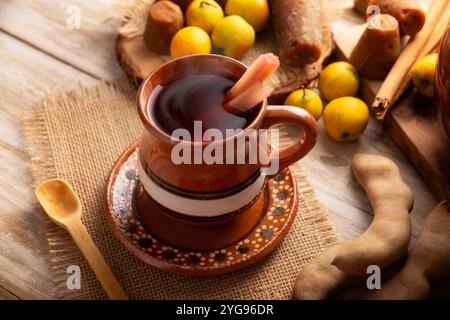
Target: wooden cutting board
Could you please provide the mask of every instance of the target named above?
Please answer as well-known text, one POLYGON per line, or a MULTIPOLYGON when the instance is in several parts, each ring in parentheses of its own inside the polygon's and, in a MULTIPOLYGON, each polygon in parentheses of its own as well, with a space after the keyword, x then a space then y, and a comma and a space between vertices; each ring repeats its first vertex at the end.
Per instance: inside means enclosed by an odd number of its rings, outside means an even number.
POLYGON ((437 109, 432 100, 423 97, 417 91, 410 88, 402 97, 385 121, 385 126, 389 134, 393 140, 407 157, 439 200, 450 199, 450 142, 437 119, 437 109))
MULTIPOLYGON (((411 87, 396 104, 385 120, 384 124, 387 131, 393 140, 399 147, 419 173, 439 200, 450 199, 450 142, 437 119, 437 111, 432 100, 421 96, 411 87)), ((364 18, 349 8, 341 19, 334 22, 332 28, 336 45, 336 53, 339 60, 348 60, 361 35, 366 28, 364 18)), ((363 78, 361 82, 360 95, 367 104, 371 105, 383 81, 375 81, 363 78)), ((430 0, 421 0, 426 7, 430 0)))

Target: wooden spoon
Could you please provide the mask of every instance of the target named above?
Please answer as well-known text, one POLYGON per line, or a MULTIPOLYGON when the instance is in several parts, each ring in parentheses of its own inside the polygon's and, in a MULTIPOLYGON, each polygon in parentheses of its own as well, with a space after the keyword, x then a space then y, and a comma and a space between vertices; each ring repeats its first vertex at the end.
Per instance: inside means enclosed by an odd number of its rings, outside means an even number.
POLYGON ((52 179, 41 182, 36 188, 35 193, 40 203, 51 220, 58 225, 64 228, 69 232, 93 270, 110 299, 117 300, 126 300, 128 298, 88 233, 81 221, 81 204, 79 199, 72 188, 67 181, 60 179, 52 179))

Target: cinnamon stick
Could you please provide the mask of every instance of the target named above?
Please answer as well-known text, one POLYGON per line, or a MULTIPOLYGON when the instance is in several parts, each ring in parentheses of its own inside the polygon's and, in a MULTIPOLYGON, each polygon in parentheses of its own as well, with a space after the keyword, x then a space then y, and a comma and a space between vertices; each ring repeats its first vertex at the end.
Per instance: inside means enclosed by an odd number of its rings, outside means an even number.
MULTIPOLYGON (((419 60, 431 52, 436 51, 442 38, 444 35, 450 22, 450 2, 447 6, 446 13, 440 20, 438 24, 431 37, 424 48, 424 49, 419 56, 418 59, 419 60)), ((411 67, 410 70, 404 79, 396 94, 391 102, 392 106, 401 96, 408 88, 411 83, 412 78, 411 77, 411 71, 413 67, 411 67)))
POLYGON ((424 28, 407 44, 383 83, 371 107, 371 111, 375 113, 375 117, 379 120, 383 120, 388 111, 392 105, 398 91, 411 68, 421 54, 436 26, 442 13, 446 8, 448 0, 435 0, 428 11, 427 18, 424 28))

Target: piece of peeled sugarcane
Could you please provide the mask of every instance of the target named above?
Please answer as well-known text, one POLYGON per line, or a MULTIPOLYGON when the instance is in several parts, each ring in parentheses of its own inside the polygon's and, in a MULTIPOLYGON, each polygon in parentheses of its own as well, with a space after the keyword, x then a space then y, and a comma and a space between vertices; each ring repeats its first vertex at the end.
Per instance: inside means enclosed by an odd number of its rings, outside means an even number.
MULTIPOLYGON (((302 269, 297 277, 294 285, 292 298, 296 300, 310 300, 339 299, 343 297, 348 298, 352 295, 357 298, 361 298, 363 289, 360 285, 366 281, 368 275, 362 276, 354 276, 348 275, 331 263, 339 252, 341 247, 346 241, 343 242, 330 246, 313 259, 302 269), (352 288, 350 291, 346 290, 352 288)), ((389 277, 398 270, 400 266, 405 262, 401 259, 382 271, 382 278, 389 277)))
POLYGON ((349 61, 359 72, 364 77, 375 80, 383 80, 388 74, 401 52, 401 42, 398 21, 393 17, 386 14, 380 14, 374 16, 369 19, 366 29, 359 40, 350 57, 349 61))
POLYGON ((450 214, 447 202, 442 202, 430 213, 425 222, 414 246, 403 268, 395 275, 384 284, 383 283, 381 289, 370 292, 366 298, 370 299, 397 300, 413 300, 426 299, 430 293, 430 281, 437 280, 450 275, 450 214))
POLYGON ((402 178, 398 168, 393 161, 379 155, 355 154, 352 160, 352 168, 355 178, 366 192, 373 209, 374 218, 371 224, 364 233, 355 239, 349 240, 342 243, 332 263, 346 274, 363 276, 367 274, 367 268, 373 264, 382 269, 392 265, 403 257, 407 252, 411 234, 411 220, 409 214, 413 205, 413 194, 402 178))
POLYGON ((238 81, 234 84, 232 88, 225 93, 224 108, 228 111, 235 114, 242 114, 254 107, 270 95, 270 91, 265 87, 264 82, 276 71, 279 66, 279 60, 277 56, 271 53, 267 53, 259 56, 250 66, 238 81))

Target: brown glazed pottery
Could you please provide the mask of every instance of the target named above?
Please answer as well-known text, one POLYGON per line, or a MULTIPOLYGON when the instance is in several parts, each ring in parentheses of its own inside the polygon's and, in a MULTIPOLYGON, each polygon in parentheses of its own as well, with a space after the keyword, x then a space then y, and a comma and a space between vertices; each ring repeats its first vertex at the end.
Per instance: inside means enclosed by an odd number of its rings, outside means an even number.
MULTIPOLYGON (((138 152, 138 142, 132 145, 119 157, 111 172, 107 186, 105 201, 105 214, 109 225, 113 233, 122 244, 135 256, 145 263, 165 271, 188 275, 215 275, 229 272, 244 268, 260 260, 273 250, 288 232, 296 216, 298 200, 296 181, 289 169, 285 169, 273 178, 268 180, 263 192, 258 199, 261 203, 246 210, 254 211, 258 218, 256 224, 244 235, 232 243, 217 249, 204 250, 191 250, 163 241, 154 233, 158 230, 148 228, 137 208, 136 193, 140 193, 142 188, 140 184, 137 170, 138 152)), ((174 223, 174 234, 188 222, 183 221, 174 223)), ((156 205, 151 213, 160 218, 163 214, 156 205)), ((211 237, 211 241, 222 236, 219 232, 211 237)), ((185 244, 175 236, 172 240, 185 244)), ((228 224, 224 223, 222 228, 226 228, 228 224)), ((241 216, 246 216, 247 212, 243 212, 241 216)), ((200 243, 199 247, 208 247, 200 243)), ((215 223, 208 223, 208 228, 215 223)), ((230 228, 237 227, 230 223, 230 228)), ((170 220, 161 223, 171 223, 170 220)))
POLYGON ((439 111, 441 122, 446 133, 448 138, 450 139, 450 25, 445 35, 442 40, 439 52, 437 71, 435 77, 435 100, 439 111))
POLYGON ((139 152, 137 165, 140 187, 137 193, 137 207, 145 225, 161 240, 185 249, 198 250, 218 249, 228 245, 243 237, 256 225, 261 214, 261 207, 263 203, 261 196, 268 178, 272 177, 307 154, 315 144, 318 129, 316 121, 309 113, 299 108, 288 106, 267 106, 267 99, 260 104, 258 112, 254 119, 241 133, 212 142, 179 140, 166 133, 157 126, 148 109, 148 102, 155 87, 166 84, 183 76, 199 73, 214 73, 230 78, 238 79, 246 70, 246 66, 236 60, 224 56, 208 54, 209 55, 193 55, 171 60, 163 64, 144 80, 138 92, 137 101, 138 112, 145 129, 139 143, 139 152), (287 123, 295 126, 304 131, 302 141, 282 149, 277 154, 269 145, 267 148, 257 147, 262 157, 252 164, 249 160, 241 164, 227 162, 226 156, 231 152, 234 156, 239 152, 245 152, 245 159, 249 159, 250 147, 239 148, 246 141, 238 138, 253 130, 264 129, 280 123, 287 123), (213 143, 224 148, 222 163, 207 164, 203 162, 197 164, 189 163, 175 164, 172 158, 172 150, 179 142, 185 145, 192 155, 198 149, 202 152, 213 143), (269 165, 279 163, 279 169, 269 175, 264 174, 269 165))

